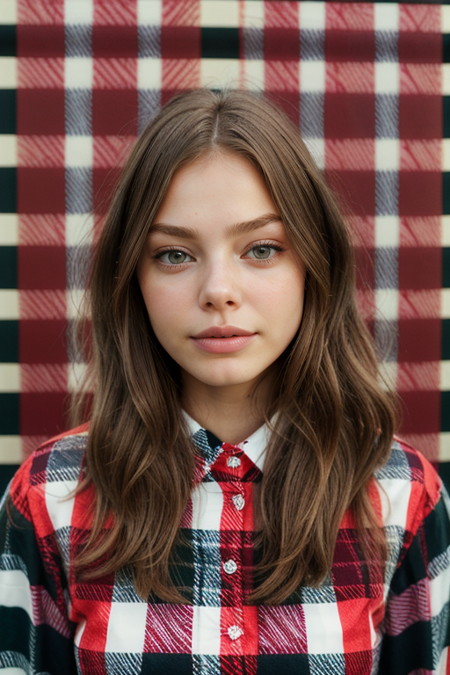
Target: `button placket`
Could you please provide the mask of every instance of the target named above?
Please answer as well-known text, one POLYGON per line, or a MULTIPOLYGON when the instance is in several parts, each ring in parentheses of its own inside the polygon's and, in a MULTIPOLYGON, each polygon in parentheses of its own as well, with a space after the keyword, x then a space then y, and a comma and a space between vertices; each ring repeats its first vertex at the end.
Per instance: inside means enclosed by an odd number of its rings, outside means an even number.
MULTIPOLYGON (((242 552, 239 547, 239 538, 233 544, 231 548, 227 546, 223 553, 222 564, 222 573, 226 576, 227 597, 233 600, 233 605, 237 611, 234 615, 229 617, 229 624, 225 628, 228 638, 237 645, 233 649, 239 648, 239 639, 244 635, 244 631, 242 623, 242 609, 244 597, 244 593, 242 571, 242 552)), ((243 509, 245 502, 243 497, 245 490, 240 479, 236 477, 229 485, 228 498, 224 500, 224 509, 228 510, 230 527, 242 532, 244 519, 243 509), (236 505, 236 497, 239 498, 236 505)), ((238 459, 240 464, 240 459, 232 456, 227 459, 238 459)))
MULTIPOLYGON (((222 565, 223 591, 227 599, 226 606, 235 608, 232 613, 226 612, 227 618, 224 627, 224 631, 231 643, 234 644, 233 653, 238 653, 243 647, 239 638, 243 639, 245 632, 243 621, 244 589, 243 549, 245 510, 247 498, 247 483, 242 480, 247 473, 249 461, 246 457, 243 447, 233 446, 224 448, 227 453, 223 458, 225 466, 229 469, 228 476, 227 497, 224 501, 223 508, 226 514, 227 529, 236 531, 231 537, 222 552, 222 565), (242 535, 234 536, 241 531, 242 535)), ((246 477, 245 481, 252 480, 246 477)))

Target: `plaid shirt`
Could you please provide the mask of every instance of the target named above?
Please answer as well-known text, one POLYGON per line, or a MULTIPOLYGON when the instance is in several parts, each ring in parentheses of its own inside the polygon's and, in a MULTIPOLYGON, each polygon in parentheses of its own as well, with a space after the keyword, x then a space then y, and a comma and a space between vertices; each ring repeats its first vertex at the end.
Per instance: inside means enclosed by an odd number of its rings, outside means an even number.
POLYGON ((0 540, 0 668, 14 674, 27 673, 117 675, 149 673, 215 675, 223 674, 344 675, 394 675, 450 673, 449 642, 450 539, 449 500, 434 470, 421 455, 402 443, 394 442, 389 462, 377 473, 370 490, 371 499, 383 519, 389 552, 384 571, 362 559, 356 531, 349 513, 344 518, 339 531, 331 573, 319 588, 301 587, 280 606, 250 606, 243 601, 250 586, 254 561, 252 496, 254 484, 261 480, 268 430, 264 426, 238 446, 223 443, 189 418, 193 439, 202 457, 198 470, 198 483, 181 522, 184 537, 175 558, 172 574, 185 588, 191 604, 168 604, 152 596, 146 603, 136 594, 129 569, 86 583, 78 580, 72 562, 74 540, 85 532, 92 491, 68 497, 79 481, 87 433, 77 430, 41 446, 20 468, 9 490, 13 501, 8 508, 16 526, 12 526, 3 507, 0 540))

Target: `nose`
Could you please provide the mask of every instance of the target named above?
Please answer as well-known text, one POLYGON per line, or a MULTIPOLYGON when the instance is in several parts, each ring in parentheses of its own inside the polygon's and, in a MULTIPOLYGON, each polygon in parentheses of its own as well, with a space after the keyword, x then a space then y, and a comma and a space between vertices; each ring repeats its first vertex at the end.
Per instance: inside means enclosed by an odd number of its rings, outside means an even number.
POLYGON ((238 270, 232 265, 224 261, 215 260, 205 271, 201 281, 199 292, 199 302, 201 307, 205 309, 211 309, 222 310, 226 308, 238 308, 242 303, 242 289, 238 270))

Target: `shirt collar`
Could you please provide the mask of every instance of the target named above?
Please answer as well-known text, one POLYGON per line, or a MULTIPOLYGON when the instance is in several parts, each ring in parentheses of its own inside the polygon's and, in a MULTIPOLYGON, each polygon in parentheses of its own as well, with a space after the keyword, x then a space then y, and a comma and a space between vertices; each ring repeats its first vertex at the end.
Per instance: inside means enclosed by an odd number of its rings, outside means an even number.
MULTIPOLYGON (((269 440, 271 431, 265 423, 260 427, 251 435, 239 443, 233 445, 243 450, 248 457, 257 467, 262 473, 265 457, 267 444, 269 440)), ((195 435, 197 440, 196 445, 199 446, 198 439, 203 438, 205 442, 202 443, 200 448, 205 456, 209 455, 212 461, 217 453, 215 451, 223 442, 217 438, 218 445, 212 448, 207 439, 216 437, 205 429, 185 411, 181 410, 187 423, 192 437, 195 435)), ((275 420, 275 415, 271 420, 273 424, 275 420)))

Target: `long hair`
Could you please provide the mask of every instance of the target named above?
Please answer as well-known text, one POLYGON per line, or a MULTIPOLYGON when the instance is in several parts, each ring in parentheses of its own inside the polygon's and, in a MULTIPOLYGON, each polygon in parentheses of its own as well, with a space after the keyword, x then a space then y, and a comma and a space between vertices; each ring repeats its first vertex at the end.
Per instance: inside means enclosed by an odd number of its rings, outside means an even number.
POLYGON ((91 370, 96 384, 87 444, 86 477, 80 489, 90 486, 95 497, 91 534, 78 556, 78 564, 89 576, 111 573, 128 564, 132 569, 137 590, 145 598, 151 592, 170 602, 186 601, 168 573, 180 532, 180 521, 193 487, 195 451, 181 412, 179 369, 154 336, 136 277, 136 267, 150 227, 177 169, 205 153, 224 150, 247 158, 261 172, 294 250, 307 268, 303 318, 296 337, 281 358, 273 397, 262 414, 268 424, 274 409, 278 413, 271 428, 260 495, 261 530, 256 541, 262 556, 256 570, 255 587, 249 602, 281 603, 302 583, 318 585, 330 571, 339 525, 348 508, 353 515, 368 557, 384 556, 386 546, 368 495, 373 471, 387 460, 396 424, 394 400, 378 385, 377 365, 369 332, 358 313, 355 301, 354 263, 346 227, 334 199, 292 122, 277 108, 260 96, 240 91, 220 93, 199 89, 174 97, 150 123, 136 143, 121 176, 95 256, 90 282, 93 345, 91 370))

